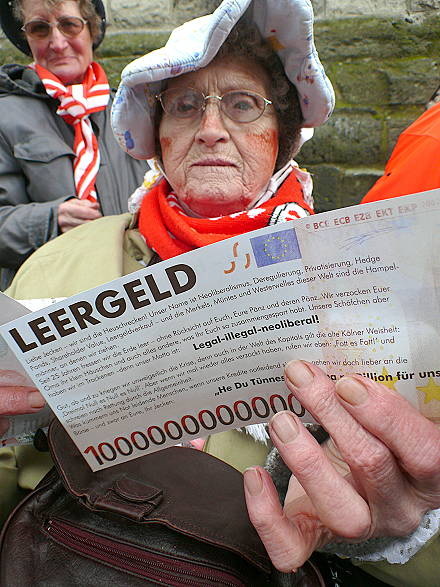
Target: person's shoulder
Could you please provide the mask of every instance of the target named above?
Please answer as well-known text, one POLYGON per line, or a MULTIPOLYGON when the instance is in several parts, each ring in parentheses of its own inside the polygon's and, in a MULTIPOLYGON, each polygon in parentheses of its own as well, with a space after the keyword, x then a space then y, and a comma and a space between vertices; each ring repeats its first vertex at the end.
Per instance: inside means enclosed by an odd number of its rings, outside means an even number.
POLYGON ((130 225, 132 215, 128 213, 120 215, 106 216, 79 226, 59 236, 42 246, 29 257, 19 269, 11 285, 5 293, 17 299, 25 299, 55 297, 66 297, 101 284, 120 276, 119 254, 122 249, 126 231, 130 225))
POLYGON ((22 87, 18 84, 8 79, 0 77, 0 121, 2 129, 14 127, 19 120, 21 126, 28 124, 31 121, 34 125, 39 116, 36 117, 36 109, 40 112, 49 112, 47 106, 49 97, 29 88, 22 87))
POLYGON ((33 69, 27 66, 19 64, 6 64, 0 67, 0 98, 4 99, 13 97, 18 98, 34 98, 46 100, 49 98, 39 77, 33 69))
POLYGON ((13 88, 16 80, 21 78, 23 74, 27 67, 21 64, 9 63, 11 64, 3 64, 0 68, 0 91, 5 89, 13 88))

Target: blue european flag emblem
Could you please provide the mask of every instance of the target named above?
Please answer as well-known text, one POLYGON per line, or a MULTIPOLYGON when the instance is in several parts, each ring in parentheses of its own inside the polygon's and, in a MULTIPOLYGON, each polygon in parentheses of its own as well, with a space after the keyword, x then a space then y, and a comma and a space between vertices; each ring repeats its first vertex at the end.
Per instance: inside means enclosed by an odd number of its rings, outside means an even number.
POLYGON ((295 229, 291 228, 270 234, 252 238, 250 240, 257 266, 261 267, 301 258, 301 254, 296 234, 295 229))

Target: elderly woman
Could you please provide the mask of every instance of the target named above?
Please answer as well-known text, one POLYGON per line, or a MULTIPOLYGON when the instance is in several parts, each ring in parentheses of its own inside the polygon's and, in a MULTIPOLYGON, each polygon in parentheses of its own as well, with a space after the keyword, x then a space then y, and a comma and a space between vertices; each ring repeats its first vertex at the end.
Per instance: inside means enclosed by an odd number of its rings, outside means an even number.
MULTIPOLYGON (((114 108, 114 128, 121 145, 136 158, 155 158, 159 171, 133 197, 134 214, 100 219, 92 227, 85 225, 46 245, 23 265, 8 293, 18 298, 67 296, 148 265, 224 238, 312 212, 308 177, 291 159, 300 144, 302 128, 323 123, 331 112, 334 94, 318 60, 313 43, 311 4, 306 0, 224 1, 213 14, 175 29, 166 47, 137 60, 126 69, 114 108), (87 247, 88 263, 81 261, 87 247)), ((267 472, 258 466, 264 464, 269 448, 264 430, 232 431, 211 436, 202 448, 242 470, 250 515, 276 567, 287 572, 297 569, 318 548, 366 561, 367 570, 392 585, 435 585, 437 573, 439 511, 426 512, 440 506, 440 431, 399 396, 384 386, 359 376, 344 377, 335 385, 318 367, 300 360, 286 365, 287 386, 325 428, 332 439, 320 446, 294 415, 285 411, 275 416, 269 427, 271 438, 292 474, 283 509, 267 472)), ((17 462, 30 448, 22 447, 16 451, 17 462)), ((24 388, 23 395, 37 392, 24 388)))
POLYGON ((110 126, 110 109, 112 100, 105 72, 93 59, 93 51, 103 40, 105 29, 105 12, 101 0, 0 0, 0 23, 5 34, 24 53, 32 56, 33 62, 30 66, 6 65, 0 69, 0 268, 0 289, 7 287, 17 269, 29 255, 46 242, 78 225, 109 214, 118 214, 127 211, 127 198, 139 183, 145 170, 145 163, 138 162, 124 155, 115 143, 110 126))

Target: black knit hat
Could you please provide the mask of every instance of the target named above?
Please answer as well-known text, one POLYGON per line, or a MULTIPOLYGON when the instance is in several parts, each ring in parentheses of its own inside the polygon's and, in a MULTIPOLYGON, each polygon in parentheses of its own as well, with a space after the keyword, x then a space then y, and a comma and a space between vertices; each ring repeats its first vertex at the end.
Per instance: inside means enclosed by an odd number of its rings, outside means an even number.
MULTIPOLYGON (((27 55, 31 55, 31 51, 27 41, 21 29, 23 25, 13 14, 12 4, 12 0, 0 0, 0 24, 3 31, 9 40, 21 51, 27 55)), ((101 43, 104 37, 106 28, 106 22, 105 9, 102 0, 91 0, 101 21, 100 26, 100 30, 98 38, 93 44, 93 48, 96 49, 101 43)))

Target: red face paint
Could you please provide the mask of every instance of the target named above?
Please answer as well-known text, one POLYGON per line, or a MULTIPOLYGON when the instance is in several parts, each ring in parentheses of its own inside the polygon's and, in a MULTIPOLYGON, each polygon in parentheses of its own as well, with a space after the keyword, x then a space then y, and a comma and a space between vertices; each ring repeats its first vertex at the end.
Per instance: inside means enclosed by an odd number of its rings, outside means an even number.
POLYGON ((162 153, 162 158, 164 155, 168 150, 172 141, 173 140, 169 137, 160 137, 160 141, 162 153))
POLYGON ((274 159, 276 159, 278 147, 278 131, 274 129, 269 129, 261 133, 247 133, 246 136, 247 140, 254 145, 256 150, 257 148, 259 153, 260 152, 264 151, 264 154, 274 159))

